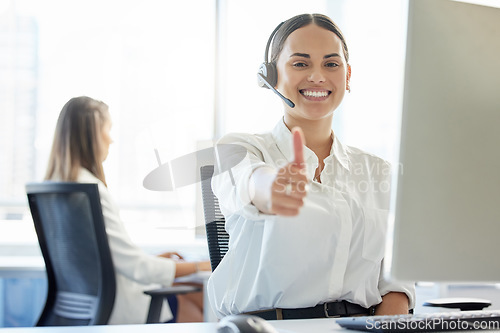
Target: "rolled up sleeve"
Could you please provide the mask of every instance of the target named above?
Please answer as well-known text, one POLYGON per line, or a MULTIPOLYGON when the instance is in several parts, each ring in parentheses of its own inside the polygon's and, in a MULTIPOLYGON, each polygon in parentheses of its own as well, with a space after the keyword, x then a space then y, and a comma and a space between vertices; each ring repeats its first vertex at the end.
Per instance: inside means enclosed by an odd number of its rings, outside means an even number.
POLYGON ((379 280, 378 288, 381 296, 383 296, 391 292, 401 292, 406 294, 408 298, 409 302, 409 308, 411 309, 415 308, 415 282, 405 282, 395 281, 388 279, 384 276, 383 264, 382 262, 382 267, 380 275, 379 280))

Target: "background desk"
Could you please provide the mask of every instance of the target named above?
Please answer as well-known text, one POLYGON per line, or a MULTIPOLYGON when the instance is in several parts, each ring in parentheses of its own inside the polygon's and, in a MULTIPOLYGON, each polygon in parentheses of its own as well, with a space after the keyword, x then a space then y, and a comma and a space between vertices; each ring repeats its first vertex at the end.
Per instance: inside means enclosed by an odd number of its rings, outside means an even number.
MULTIPOLYGON (((138 325, 120 325, 98 326, 70 327, 47 327, 25 328, 6 328, 1 330, 2 333, 45 333, 43 332, 64 333, 68 332, 77 333, 175 333, 216 333, 216 323, 189 323, 187 324, 160 324, 138 325)), ((321 333, 326 332, 352 332, 354 331, 343 330, 335 323, 335 319, 311 319, 309 320, 297 320, 269 321, 273 326, 277 328, 280 333, 321 333)))
MULTIPOLYGON (((24 293, 16 296, 24 298, 30 303, 23 309, 22 314, 17 311, 18 316, 6 315, 0 312, 0 327, 4 326, 32 326, 38 317, 45 301, 47 288, 46 285, 46 273, 43 258, 40 254, 39 256, 0 256, 0 287, 2 287, 2 279, 15 279, 24 283, 26 288, 19 286, 22 289, 29 289, 24 293), (5 320, 11 325, 3 325, 5 320), (3 316, 8 317, 7 321, 3 316), (30 298, 27 294, 31 294, 30 298), (14 325, 11 322, 18 324, 14 325)), ((188 276, 176 279, 176 282, 192 282, 202 284, 204 293, 204 321, 209 322, 215 322, 217 319, 209 304, 206 295, 206 283, 211 274, 209 270, 188 276)), ((0 311, 3 307, 0 299, 0 311)), ((4 296, 0 289, 0 297, 4 296)))
POLYGON ((0 256, 0 278, 46 278, 45 267, 44 262, 42 256, 0 256))
POLYGON ((45 302, 47 290, 47 282, 44 263, 41 255, 14 255, 0 256, 0 327, 32 326, 36 321, 45 302))

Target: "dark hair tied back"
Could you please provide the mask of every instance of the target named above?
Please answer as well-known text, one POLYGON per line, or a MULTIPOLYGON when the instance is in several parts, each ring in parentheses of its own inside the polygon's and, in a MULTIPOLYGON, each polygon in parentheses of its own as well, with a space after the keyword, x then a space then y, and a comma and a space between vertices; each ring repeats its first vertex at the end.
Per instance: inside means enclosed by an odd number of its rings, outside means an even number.
POLYGON ((289 35, 296 30, 310 24, 314 24, 327 30, 331 31, 337 35, 341 39, 345 59, 348 64, 349 60, 349 55, 347 45, 344 36, 339 28, 328 16, 321 14, 302 14, 291 18, 284 22, 277 32, 273 40, 271 52, 271 62, 276 62, 283 48, 285 42, 289 35))

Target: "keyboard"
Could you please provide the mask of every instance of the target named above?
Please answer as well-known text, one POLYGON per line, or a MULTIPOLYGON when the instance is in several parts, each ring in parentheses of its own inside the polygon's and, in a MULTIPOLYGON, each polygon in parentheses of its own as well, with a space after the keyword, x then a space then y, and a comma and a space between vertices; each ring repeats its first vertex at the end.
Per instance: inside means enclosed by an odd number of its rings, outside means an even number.
POLYGON ((336 320, 337 324, 346 329, 374 332, 432 332, 449 331, 472 330, 500 330, 500 310, 492 310, 490 311, 483 310, 479 311, 470 311, 431 313, 408 315, 374 316, 352 317, 340 318, 336 320))

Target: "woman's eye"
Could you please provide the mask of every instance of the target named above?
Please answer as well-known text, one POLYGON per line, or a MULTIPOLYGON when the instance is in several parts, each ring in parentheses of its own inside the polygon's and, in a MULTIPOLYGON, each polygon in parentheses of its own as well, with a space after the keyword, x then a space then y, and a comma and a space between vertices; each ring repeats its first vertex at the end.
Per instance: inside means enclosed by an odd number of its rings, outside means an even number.
POLYGON ((334 68, 340 66, 336 63, 332 63, 334 62, 330 63, 326 63, 325 67, 326 66, 327 67, 334 68))
POLYGON ((303 68, 301 67, 306 67, 307 65, 308 64, 301 62, 297 62, 299 63, 294 63, 293 66, 296 67, 303 68))

